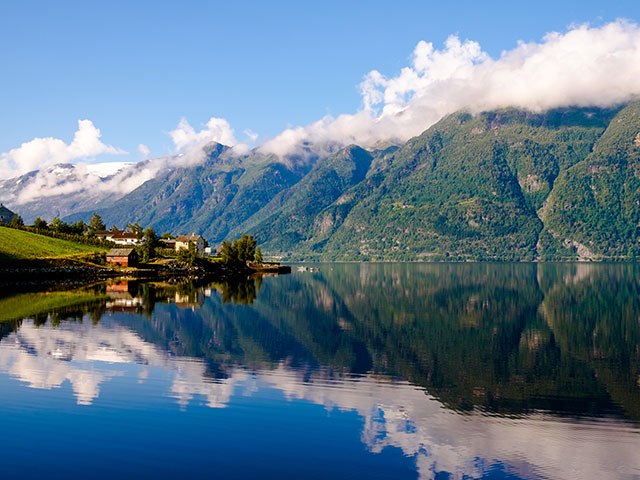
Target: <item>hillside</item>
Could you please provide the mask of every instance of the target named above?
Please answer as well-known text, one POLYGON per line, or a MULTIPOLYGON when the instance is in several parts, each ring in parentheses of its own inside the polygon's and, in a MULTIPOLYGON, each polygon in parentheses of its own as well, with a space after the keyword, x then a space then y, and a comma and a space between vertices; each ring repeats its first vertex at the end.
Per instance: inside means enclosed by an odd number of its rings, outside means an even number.
MULTIPOLYGON (((46 321, 50 314, 54 311, 61 314, 68 313, 76 313, 82 309, 100 302, 105 297, 97 297, 95 293, 78 290, 76 291, 70 291, 34 292, 17 294, 4 297, 0 297, 0 323, 9 321, 13 321, 25 318, 33 318, 37 321, 39 317, 46 321)), ((63 315, 54 315, 52 319, 56 323, 63 315)))
POLYGON ((593 146, 593 151, 584 159, 562 173, 550 195, 544 218, 545 226, 541 236, 541 255, 546 258, 563 258, 576 249, 582 257, 621 258, 640 258, 640 103, 636 102, 622 110, 611 122, 606 130, 593 146))
POLYGON ((308 235, 312 231, 314 219, 321 211, 340 197, 344 191, 364 180, 373 160, 371 153, 355 145, 347 148, 327 158, 319 159, 312 169, 305 177, 292 187, 278 195, 257 214, 252 216, 249 221, 241 225, 234 234, 238 235, 245 231, 268 239, 270 245, 277 245, 284 250, 298 250, 303 248, 308 235))
MULTIPOLYGON (((507 109, 473 116, 462 111, 445 118, 395 152, 377 168, 372 167, 363 181, 350 188, 306 223, 311 226, 304 241, 294 246, 281 241, 288 231, 273 236, 265 229, 254 232, 270 252, 286 255, 293 250, 294 255, 310 259, 379 260, 533 260, 539 257, 538 240, 544 225, 544 207, 559 175, 588 158, 594 145, 607 129, 618 109, 564 109, 538 114, 507 109)), ((564 258, 576 258, 575 248, 563 251, 564 258)))
MULTIPOLYGON (((445 118, 418 137, 411 140, 395 154, 388 168, 374 174, 324 211, 316 222, 315 236, 319 239, 317 253, 322 257, 353 259, 441 260, 446 259, 469 260, 491 259, 508 260, 533 260, 538 257, 537 242, 544 220, 544 204, 559 174, 585 159, 615 113, 610 110, 586 110, 570 109, 538 115, 514 110, 484 113, 475 117, 463 112, 445 118), (327 236, 326 225, 330 225, 331 232, 325 244, 321 244, 327 236)), ((566 251, 568 258, 574 252, 566 251)))
POLYGON ((0 226, 0 262, 4 261, 59 258, 66 258, 94 251, 105 250, 104 248, 92 245, 83 244, 61 239, 53 238, 33 233, 0 226))
POLYGON ((213 245, 246 232, 256 236, 266 253, 290 259, 327 260, 570 260, 575 259, 620 260, 640 257, 640 101, 613 108, 566 108, 537 113, 508 108, 474 115, 464 111, 451 114, 402 146, 388 145, 366 150, 355 144, 326 155, 281 158, 255 150, 244 156, 233 156, 232 151, 217 143, 207 146, 205 162, 194 167, 168 169, 121 198, 104 200, 91 210, 77 211, 66 219, 87 221, 95 210, 108 225, 136 222, 163 232, 186 233, 201 232, 213 245))
POLYGON ((283 190, 297 183, 310 168, 305 164, 284 165, 276 156, 253 153, 243 157, 233 157, 225 154, 227 147, 213 143, 207 147, 207 159, 203 164, 192 167, 167 170, 121 198, 104 202, 89 211, 81 211, 66 218, 73 222, 90 218, 93 212, 98 212, 108 225, 114 224, 121 226, 134 222, 154 228, 158 232, 190 233, 197 232, 217 243, 226 238, 231 230, 249 218, 263 207, 275 196, 283 190))

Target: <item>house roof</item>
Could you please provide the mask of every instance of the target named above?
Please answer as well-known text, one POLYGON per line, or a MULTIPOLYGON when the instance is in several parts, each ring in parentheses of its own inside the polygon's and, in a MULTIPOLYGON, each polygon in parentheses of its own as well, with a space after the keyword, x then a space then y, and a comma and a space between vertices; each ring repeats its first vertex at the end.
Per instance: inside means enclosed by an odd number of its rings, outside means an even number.
POLYGON ((135 252, 135 250, 130 248, 114 248, 116 249, 112 249, 105 255, 108 257, 128 257, 131 253, 135 252))
POLYGON ((196 234, 192 235, 181 235, 177 236, 175 240, 179 242, 183 242, 196 241, 200 238, 203 238, 199 235, 194 235, 196 234))
POLYGON ((113 239, 133 239, 133 238, 137 239, 137 234, 135 233, 125 232, 123 233, 118 233, 113 235, 113 239))

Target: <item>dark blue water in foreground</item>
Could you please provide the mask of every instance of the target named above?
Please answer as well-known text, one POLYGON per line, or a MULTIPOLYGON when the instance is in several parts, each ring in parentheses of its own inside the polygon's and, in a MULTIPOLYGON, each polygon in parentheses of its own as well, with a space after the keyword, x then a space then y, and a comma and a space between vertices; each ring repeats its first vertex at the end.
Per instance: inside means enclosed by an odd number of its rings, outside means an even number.
POLYGON ((0 474, 4 478, 372 478, 619 479, 640 478, 640 267, 629 265, 536 265, 324 264, 316 271, 206 285, 168 285, 121 281, 70 290, 4 292, 0 304, 0 474))

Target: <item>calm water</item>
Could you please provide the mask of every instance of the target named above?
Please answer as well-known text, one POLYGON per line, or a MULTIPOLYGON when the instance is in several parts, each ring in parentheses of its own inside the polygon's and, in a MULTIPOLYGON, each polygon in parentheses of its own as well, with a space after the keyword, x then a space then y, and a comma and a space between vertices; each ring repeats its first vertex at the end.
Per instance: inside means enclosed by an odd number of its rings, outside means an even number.
POLYGON ((4 293, 0 300, 0 474, 2 478, 384 478, 640 479, 640 267, 631 265, 508 265, 324 264, 317 271, 221 284, 172 286, 121 281, 71 290, 4 293))

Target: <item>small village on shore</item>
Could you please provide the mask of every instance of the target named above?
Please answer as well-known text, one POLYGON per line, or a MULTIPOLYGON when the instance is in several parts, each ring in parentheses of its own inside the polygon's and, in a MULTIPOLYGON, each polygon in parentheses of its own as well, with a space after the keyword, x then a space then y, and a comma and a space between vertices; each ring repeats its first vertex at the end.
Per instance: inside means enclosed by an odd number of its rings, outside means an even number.
POLYGON ((114 225, 108 230, 98 214, 94 214, 88 224, 82 221, 70 225, 56 217, 49 222, 37 217, 32 225, 26 225, 18 214, 0 203, 0 277, 9 274, 14 277, 63 276, 105 277, 126 275, 138 278, 151 277, 187 278, 220 277, 258 273, 278 274, 291 272, 290 267, 282 266, 279 262, 265 261, 256 240, 249 234, 236 239, 223 241, 218 247, 212 247, 202 235, 196 233, 175 235, 171 232, 165 232, 158 236, 152 227, 144 228, 136 223, 128 224, 124 230, 114 225))

